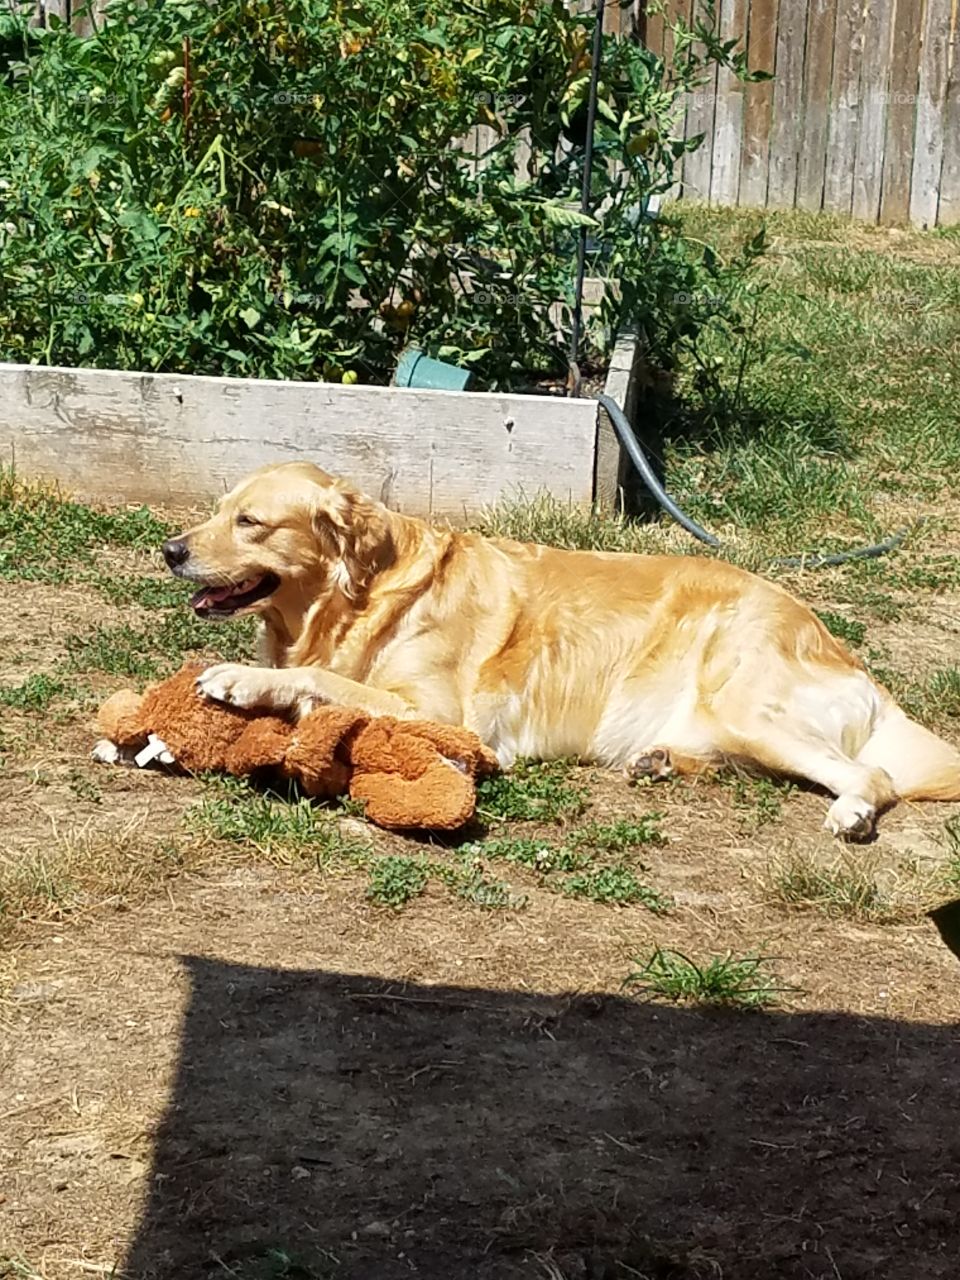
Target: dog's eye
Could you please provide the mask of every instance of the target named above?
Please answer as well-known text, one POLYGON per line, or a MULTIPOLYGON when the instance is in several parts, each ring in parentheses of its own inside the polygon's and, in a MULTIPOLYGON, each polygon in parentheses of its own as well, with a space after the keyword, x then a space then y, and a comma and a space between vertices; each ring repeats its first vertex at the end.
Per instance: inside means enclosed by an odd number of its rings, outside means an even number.
POLYGON ((236 517, 236 524, 239 526, 255 527, 260 523, 248 514, 242 513, 236 517))

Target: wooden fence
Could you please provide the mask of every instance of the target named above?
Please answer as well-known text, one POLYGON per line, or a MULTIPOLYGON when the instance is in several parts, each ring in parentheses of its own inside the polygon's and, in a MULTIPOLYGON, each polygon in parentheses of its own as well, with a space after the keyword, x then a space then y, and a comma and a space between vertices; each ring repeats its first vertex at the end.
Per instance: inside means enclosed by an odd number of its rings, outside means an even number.
MULTIPOLYGON (((960 222, 960 55, 958 47, 958 0, 716 0, 721 36, 744 39, 752 68, 774 72, 775 80, 746 86, 727 73, 718 73, 686 104, 685 136, 706 135, 702 147, 684 159, 681 196, 723 205, 824 210, 869 221, 930 227, 960 222)), ((658 55, 672 51, 671 22, 679 18, 689 22, 696 0, 663 0, 664 13, 645 13, 643 0, 624 7, 609 0, 605 20, 608 30, 635 31, 658 55)), ((86 33, 90 22, 78 14, 80 0, 38 0, 38 20, 52 13, 86 33)))
MULTIPOLYGON (((824 210, 869 221, 930 227, 960 222, 960 50, 958 46, 958 0, 718 0, 720 35, 745 38, 750 67, 775 73, 775 81, 744 85, 727 73, 716 74, 686 106, 685 135, 705 134, 704 146, 684 159, 682 192, 685 197, 725 205, 824 210)), ((666 15, 640 16, 640 35, 655 53, 671 52, 670 21, 689 18, 693 0, 665 0, 666 15)))

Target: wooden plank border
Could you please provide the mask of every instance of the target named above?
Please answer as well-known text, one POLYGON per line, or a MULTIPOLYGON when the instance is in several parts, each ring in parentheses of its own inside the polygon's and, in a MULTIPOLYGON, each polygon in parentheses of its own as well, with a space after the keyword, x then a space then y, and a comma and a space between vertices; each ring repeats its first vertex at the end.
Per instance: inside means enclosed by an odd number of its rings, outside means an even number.
POLYGON ((188 507, 215 498, 258 465, 306 458, 347 477, 400 511, 460 519, 512 493, 545 490, 566 501, 588 506, 594 499, 597 406, 594 400, 508 394, 343 386, 332 384, 0 364, 0 456, 24 476, 54 480, 82 498, 188 507))

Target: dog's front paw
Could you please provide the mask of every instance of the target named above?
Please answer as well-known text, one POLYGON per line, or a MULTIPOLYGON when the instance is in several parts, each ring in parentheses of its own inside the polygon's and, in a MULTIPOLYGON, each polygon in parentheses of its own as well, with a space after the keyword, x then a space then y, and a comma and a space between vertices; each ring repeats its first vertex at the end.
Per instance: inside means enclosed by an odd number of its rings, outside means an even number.
POLYGON ((265 678, 269 673, 234 663, 221 663, 208 668, 197 677, 196 684, 198 691, 209 699, 242 709, 248 709, 271 705, 269 681, 265 678))

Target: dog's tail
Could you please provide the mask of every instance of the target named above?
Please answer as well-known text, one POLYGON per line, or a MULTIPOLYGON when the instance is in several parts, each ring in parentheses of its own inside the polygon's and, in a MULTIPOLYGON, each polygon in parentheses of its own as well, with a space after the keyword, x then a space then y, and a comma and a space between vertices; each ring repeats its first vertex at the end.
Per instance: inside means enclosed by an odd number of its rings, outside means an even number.
POLYGON ((881 767, 891 776, 898 796, 908 800, 960 800, 960 750, 909 718, 903 710, 890 701, 882 710, 871 735, 857 757, 858 762, 881 767))

